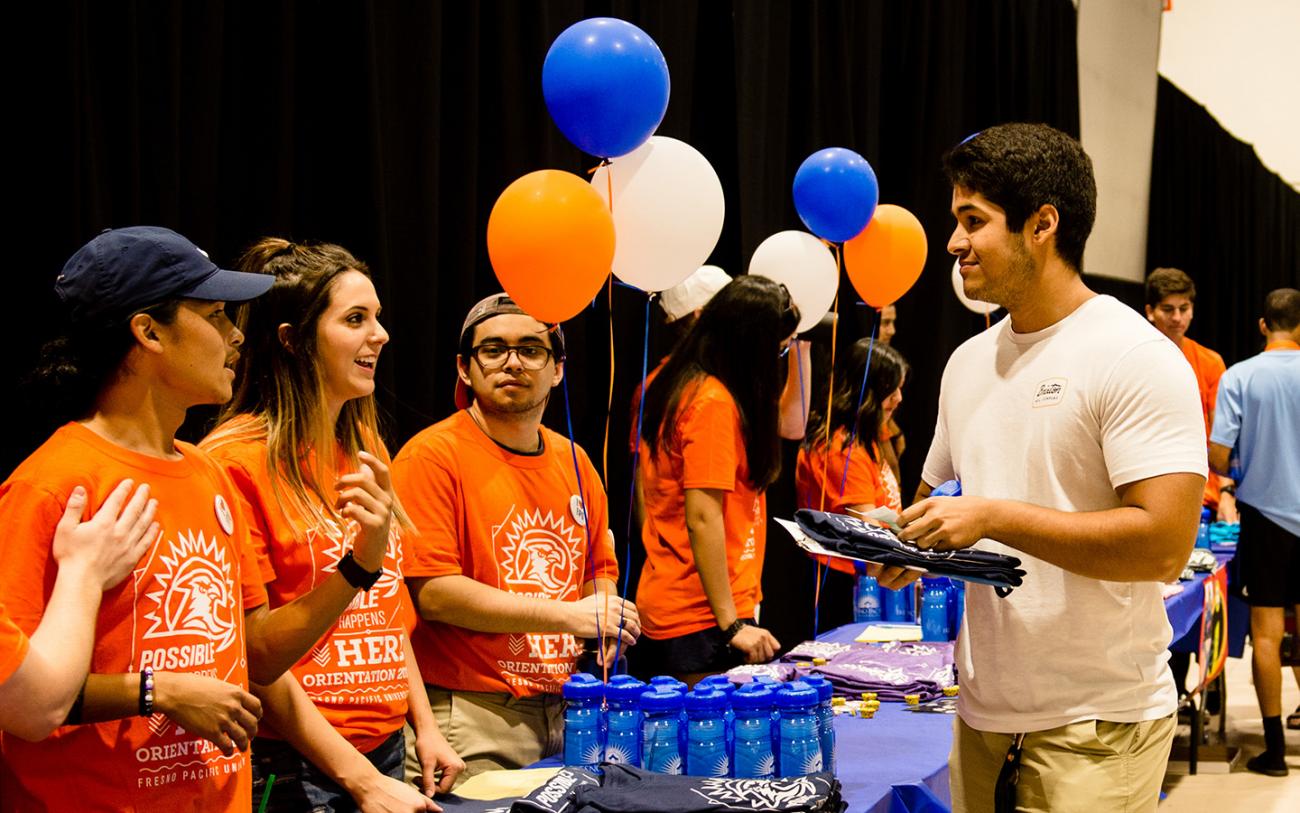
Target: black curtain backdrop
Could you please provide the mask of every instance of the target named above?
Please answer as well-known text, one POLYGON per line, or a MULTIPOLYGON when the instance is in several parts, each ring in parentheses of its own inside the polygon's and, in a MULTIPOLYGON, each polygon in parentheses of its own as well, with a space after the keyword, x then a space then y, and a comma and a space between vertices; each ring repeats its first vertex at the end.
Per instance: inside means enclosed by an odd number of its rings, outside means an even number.
POLYGON ((1148 269, 1164 266, 1180 267, 1192 277, 1198 289, 1190 336, 1220 353, 1229 365, 1259 352, 1264 344, 1257 327, 1267 292, 1282 287, 1300 288, 1300 194, 1262 164, 1251 145, 1232 137, 1207 110, 1162 76, 1159 81, 1152 173, 1147 258, 1148 269))
MULTIPOLYGON (((11 241, 10 279, 17 281, 17 343, 7 358, 12 382, 28 370, 58 321, 51 283, 70 252, 104 227, 149 223, 174 227, 227 264, 249 243, 266 234, 338 242, 371 264, 393 339, 380 364, 380 402, 390 418, 392 448, 452 410, 454 347, 468 305, 498 288, 487 261, 484 237, 490 206, 509 181, 538 168, 586 172, 597 163, 567 143, 546 114, 540 87, 541 63, 554 36, 579 19, 610 14, 635 22, 660 44, 672 74, 672 97, 660 133, 693 143, 713 164, 726 190, 727 220, 712 262, 740 274, 759 241, 781 229, 800 228, 789 189, 801 159, 822 146, 847 146, 863 154, 878 172, 882 202, 900 204, 918 215, 929 236, 929 261, 917 286, 900 301, 897 346, 913 365, 898 422, 905 428, 904 491, 914 490, 932 431, 940 372, 951 350, 985 324, 960 306, 949 286, 949 190, 938 167, 941 152, 975 130, 1010 120, 1042 121, 1079 134, 1075 12, 1069 0, 786 2, 521 0, 513 3, 87 2, 34 4, 11 32, 29 54, 14 74, 11 169, 19 239, 11 241)), ((570 353, 568 375, 577 440, 600 461, 610 365, 610 313, 603 294, 591 309, 565 325, 570 353)), ((613 289, 615 378, 608 474, 612 522, 622 550, 629 482, 627 403, 640 374, 644 298, 627 289, 613 289)), ((764 622, 789 646, 812 634, 813 568, 782 532, 769 529, 764 622)), ((38 415, 11 420, 1 463, 10 469, 44 437, 38 415)), ((842 345, 867 334, 873 318, 845 280, 841 287, 842 345)), ((785 476, 770 492, 770 514, 787 517, 793 508, 791 444, 785 476)), ((821 627, 845 619, 850 611, 847 583, 838 583, 826 600, 821 627)), ((548 410, 547 425, 565 430, 561 397, 548 410)), ((653 355, 665 342, 656 307, 653 355)), ((185 432, 201 435, 202 415, 185 432)))

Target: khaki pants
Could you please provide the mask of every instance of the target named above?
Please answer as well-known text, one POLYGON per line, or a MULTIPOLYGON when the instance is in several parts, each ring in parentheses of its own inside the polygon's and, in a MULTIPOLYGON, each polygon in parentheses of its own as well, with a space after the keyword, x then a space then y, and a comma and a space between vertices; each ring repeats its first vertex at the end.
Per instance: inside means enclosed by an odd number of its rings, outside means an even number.
MULTIPOLYGON (((1023 743, 1016 811, 1064 813, 1122 813, 1155 811, 1177 722, 1174 715, 1165 718, 1137 723, 1120 723, 1092 720, 1028 734, 1023 743)), ((954 727, 954 740, 949 765, 953 813, 986 813, 992 811, 996 781, 1012 740, 1012 735, 977 731, 958 718, 954 727)))
MULTIPOLYGON (((474 775, 489 770, 522 768, 561 751, 563 744, 563 700, 557 695, 543 695, 521 698, 505 693, 450 691, 426 685, 433 714, 442 732, 452 747, 466 763, 467 769, 458 777, 457 784, 474 775)), ((413 783, 421 772, 415 753, 413 731, 407 726, 406 780, 413 783)))

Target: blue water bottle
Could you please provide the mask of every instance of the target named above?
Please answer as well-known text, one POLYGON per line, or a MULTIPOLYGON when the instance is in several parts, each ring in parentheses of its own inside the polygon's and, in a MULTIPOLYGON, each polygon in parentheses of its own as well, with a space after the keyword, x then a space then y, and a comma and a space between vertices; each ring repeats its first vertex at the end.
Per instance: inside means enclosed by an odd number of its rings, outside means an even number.
POLYGON ((922 641, 938 642, 950 640, 948 593, 944 580, 936 578, 923 578, 923 588, 921 617, 922 641))
POLYGON ((631 675, 615 675, 609 681, 605 689, 606 705, 606 735, 604 751, 604 761, 614 763, 623 763, 637 766, 641 765, 642 735, 642 714, 639 701, 647 686, 631 675))
POLYGON ((950 590, 949 595, 950 625, 951 637, 954 641, 958 636, 964 616, 965 594, 965 582, 955 579, 949 579, 950 590))
POLYGON ((905 623, 915 622, 915 583, 911 583, 906 586, 897 590, 883 589, 884 620, 888 622, 905 623))
POLYGON ((563 685, 562 694, 566 704, 564 723, 564 762, 566 766, 593 769, 599 765, 603 752, 601 733, 601 709, 604 684, 588 673, 576 673, 563 685))
POLYGON ((697 688, 686 695, 686 710, 688 715, 686 757, 686 774, 692 776, 715 777, 726 777, 731 773, 726 745, 726 726, 724 718, 727 696, 721 691, 710 688, 697 688))
POLYGON ((678 775, 683 773, 684 762, 683 758, 681 716, 684 706, 684 693, 675 690, 652 687, 641 695, 640 702, 643 715, 642 734, 642 767, 646 770, 659 773, 678 775))
POLYGON ((753 682, 740 687, 733 693, 732 702, 735 715, 734 730, 733 766, 735 778, 758 779, 770 779, 775 777, 775 756, 773 748, 772 714, 775 694, 771 686, 758 682, 753 682))
POLYGON ((818 701, 816 712, 822 755, 823 770, 835 772, 835 740, 834 715, 832 699, 834 693, 833 686, 829 680, 820 674, 809 674, 799 679, 811 686, 817 691, 818 701))
POLYGON ((801 680, 784 684, 777 692, 776 705, 780 715, 779 725, 777 770, 780 777, 796 777, 818 772, 823 769, 821 744, 815 710, 818 703, 817 691, 801 680))
POLYGON ((734 724, 735 716, 732 704, 732 697, 736 687, 725 675, 719 674, 706 676, 697 683, 697 687, 706 686, 723 692, 726 698, 726 705, 724 711, 724 721, 726 725, 726 743, 729 754, 734 746, 734 724))
POLYGON ((650 678, 649 687, 660 691, 667 690, 678 691, 684 696, 688 690, 687 684, 675 678, 665 675, 661 675, 650 678))
POLYGON ((1212 521, 1211 509, 1203 506, 1195 544, 1196 548, 1210 549, 1211 545, 1210 536, 1210 525, 1212 521))
POLYGON ((855 623, 876 622, 882 620, 880 589, 877 578, 860 573, 856 578, 854 596, 854 619, 855 623))

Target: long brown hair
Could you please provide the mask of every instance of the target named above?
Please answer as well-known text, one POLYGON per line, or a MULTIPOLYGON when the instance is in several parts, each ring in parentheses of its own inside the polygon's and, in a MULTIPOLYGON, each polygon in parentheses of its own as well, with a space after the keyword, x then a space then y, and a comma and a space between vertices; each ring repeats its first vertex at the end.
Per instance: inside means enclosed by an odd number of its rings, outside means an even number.
MULTIPOLYGON (((218 427, 204 440, 204 447, 215 449, 224 443, 266 440, 267 465, 277 502, 284 511, 288 505, 309 520, 339 519, 325 490, 333 484, 324 481, 325 472, 356 463, 358 451, 365 450, 388 462, 389 457, 381 439, 373 394, 346 401, 332 426, 326 414, 324 376, 317 351, 318 321, 329 306, 335 281, 349 270, 370 277, 369 267, 341 246, 327 243, 298 243, 267 236, 246 250, 235 266, 240 271, 275 275, 275 282, 267 294, 240 307, 236 322, 246 337, 237 363, 235 393, 219 414, 218 427), (288 335, 281 337, 280 325, 289 325, 288 335), (251 420, 232 420, 247 415, 251 420)), ((411 526, 400 506, 394 503, 394 515, 403 527, 411 526)))
POLYGON ((741 275, 724 287, 704 306, 699 317, 646 390, 641 436, 655 455, 667 441, 692 384, 706 376, 716 377, 730 393, 739 414, 750 485, 761 492, 773 484, 780 473, 779 403, 785 362, 781 357, 781 342, 793 333, 799 322, 798 310, 784 286, 762 276, 741 275))

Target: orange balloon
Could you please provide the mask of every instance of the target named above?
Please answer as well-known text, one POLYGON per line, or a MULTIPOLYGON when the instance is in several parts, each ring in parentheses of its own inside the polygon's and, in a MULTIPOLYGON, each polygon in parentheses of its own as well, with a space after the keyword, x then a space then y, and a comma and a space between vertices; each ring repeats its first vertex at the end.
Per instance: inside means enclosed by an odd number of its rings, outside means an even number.
POLYGON ((577 315, 600 290, 611 271, 615 241, 613 218, 603 200, 587 181, 571 173, 557 170, 542 170, 527 174, 507 186, 495 203, 487 225, 487 247, 492 267, 503 288, 530 316, 547 323, 560 322, 577 315))
POLYGON ((854 287, 866 303, 876 308, 882 308, 895 302, 915 284, 923 269, 928 249, 925 233, 919 220, 907 210, 896 205, 882 204, 877 207, 871 221, 860 234, 844 243, 844 260, 847 274, 854 287))

